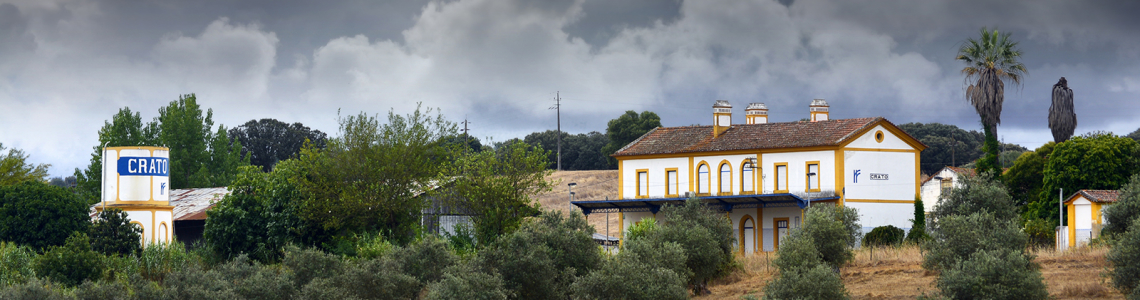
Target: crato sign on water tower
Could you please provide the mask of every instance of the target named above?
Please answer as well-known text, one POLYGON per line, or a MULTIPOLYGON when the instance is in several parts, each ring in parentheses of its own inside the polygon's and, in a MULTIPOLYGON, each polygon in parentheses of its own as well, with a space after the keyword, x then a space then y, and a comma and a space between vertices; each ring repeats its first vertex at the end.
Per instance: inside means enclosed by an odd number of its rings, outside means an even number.
POLYGON ((170 193, 169 168, 170 150, 164 147, 132 146, 129 147, 105 147, 103 158, 103 182, 102 203, 95 208, 101 210, 105 206, 109 208, 117 208, 127 212, 132 223, 140 225, 143 229, 142 243, 168 243, 172 237, 173 207, 169 205, 170 193))

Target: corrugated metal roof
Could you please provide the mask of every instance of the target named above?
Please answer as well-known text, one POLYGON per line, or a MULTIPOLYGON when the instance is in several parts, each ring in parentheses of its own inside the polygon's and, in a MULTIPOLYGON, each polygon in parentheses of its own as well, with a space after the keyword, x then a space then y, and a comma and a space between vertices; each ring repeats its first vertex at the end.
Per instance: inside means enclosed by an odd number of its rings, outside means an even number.
POLYGON ((217 187, 215 188, 201 188, 183 189, 171 190, 170 205, 174 206, 174 220, 178 221, 185 220, 206 220, 206 211, 231 192, 225 187, 217 187))

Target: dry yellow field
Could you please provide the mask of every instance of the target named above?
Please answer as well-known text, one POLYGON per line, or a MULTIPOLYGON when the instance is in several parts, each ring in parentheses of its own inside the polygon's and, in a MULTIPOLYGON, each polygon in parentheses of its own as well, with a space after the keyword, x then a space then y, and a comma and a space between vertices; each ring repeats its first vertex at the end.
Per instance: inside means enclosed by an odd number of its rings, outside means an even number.
MULTIPOLYGON (((865 249, 857 250, 855 261, 841 269, 844 284, 853 299, 913 299, 920 295, 937 293, 935 282, 938 275, 925 271, 921 266, 922 255, 916 247, 879 248, 872 251, 865 249)), ((1106 277, 1101 275, 1106 269, 1105 257, 1107 250, 1103 248, 1093 249, 1081 248, 1070 252, 1038 251, 1036 261, 1042 265, 1042 273, 1051 296, 1057 299, 1124 299, 1123 295, 1112 288, 1106 277)), ((769 264, 775 253, 769 255, 757 255, 741 259, 744 266, 744 271, 714 283, 709 287, 713 294, 698 297, 694 299, 729 299, 736 300, 745 295, 752 294, 762 298, 764 285, 775 275, 774 267, 769 264)))
MULTIPOLYGON (((568 195, 567 184, 572 182, 578 184, 572 189, 575 193, 575 200, 595 200, 618 199, 618 170, 592 170, 590 171, 557 171, 547 178, 553 182, 553 190, 537 195, 536 198, 543 209, 565 212, 568 210, 568 195)), ((607 213, 597 213, 588 216, 588 220, 598 233, 606 234, 607 213)), ((618 214, 612 212, 609 216, 609 236, 617 236, 619 231, 618 222, 618 214)))

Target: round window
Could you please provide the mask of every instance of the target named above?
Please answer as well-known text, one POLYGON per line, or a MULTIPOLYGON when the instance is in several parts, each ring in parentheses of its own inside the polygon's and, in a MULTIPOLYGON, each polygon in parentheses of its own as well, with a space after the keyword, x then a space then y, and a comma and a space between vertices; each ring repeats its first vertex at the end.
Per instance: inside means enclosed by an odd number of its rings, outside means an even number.
POLYGON ((880 130, 875 133, 875 137, 876 141, 880 143, 883 142, 884 138, 884 133, 880 130))

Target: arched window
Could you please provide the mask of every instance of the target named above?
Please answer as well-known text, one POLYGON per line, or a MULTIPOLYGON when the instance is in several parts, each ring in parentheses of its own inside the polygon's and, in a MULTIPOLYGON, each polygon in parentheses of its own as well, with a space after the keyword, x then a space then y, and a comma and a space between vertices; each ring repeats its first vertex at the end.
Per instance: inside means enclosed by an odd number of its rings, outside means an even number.
POLYGON ((158 237, 156 242, 160 243, 164 243, 169 242, 168 237, 167 239, 168 228, 166 223, 162 222, 159 226, 157 230, 158 237))
POLYGON ((710 193, 710 179, 709 168, 707 164, 701 164, 698 168, 698 178, 697 193, 701 194, 710 193))
POLYGON ((753 168, 751 163, 747 162, 742 164, 741 171, 741 191, 746 193, 749 192, 754 192, 754 188, 753 186, 755 181, 753 175, 753 168))
POLYGON ((732 176, 731 171, 731 166, 727 163, 723 163, 720 167, 719 175, 718 180, 720 187, 720 193, 728 194, 732 192, 732 184, 731 180, 732 176))

